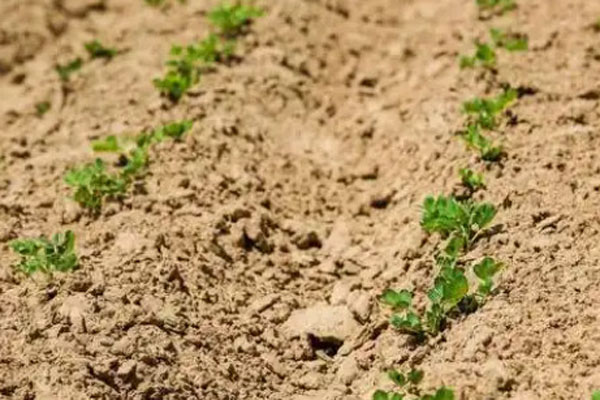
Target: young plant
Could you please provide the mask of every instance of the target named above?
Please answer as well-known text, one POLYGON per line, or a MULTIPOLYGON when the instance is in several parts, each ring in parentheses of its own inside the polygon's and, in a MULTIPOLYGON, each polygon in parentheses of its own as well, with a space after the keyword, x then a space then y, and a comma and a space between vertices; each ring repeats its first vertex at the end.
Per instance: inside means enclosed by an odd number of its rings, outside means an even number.
POLYGON ((94 163, 86 165, 79 169, 73 169, 68 172, 65 177, 65 182, 70 186, 74 187, 75 192, 72 198, 83 207, 97 212, 101 207, 105 198, 114 198, 123 195, 127 189, 127 182, 120 175, 111 175, 106 172, 104 162, 97 158, 94 163))
POLYGON ((485 188, 485 183, 484 179, 483 174, 475 172, 468 168, 463 168, 458 171, 463 185, 472 192, 485 188))
POLYGON ((92 147, 93 151, 98 152, 117 152, 121 151, 121 146, 118 139, 115 135, 110 135, 103 139, 92 141, 92 147))
POLYGON ((440 388, 432 395, 417 396, 419 392, 418 387, 424 376, 423 371, 414 369, 405 375, 394 369, 388 371, 388 378, 397 386, 399 391, 389 391, 377 390, 373 395, 372 400, 407 400, 410 398, 414 400, 454 400, 454 395, 453 391, 444 387, 440 388))
POLYGON ((487 10, 498 11, 502 13, 516 8, 516 4, 514 0, 476 0, 477 6, 482 10, 487 10))
POLYGON ((473 68, 478 65, 482 66, 486 68, 493 68, 496 64, 496 53, 492 46, 486 43, 482 43, 476 42, 476 50, 473 56, 461 56, 460 61, 460 68, 473 68))
POLYGON ((482 135, 479 126, 474 124, 467 125, 466 131, 461 132, 461 136, 466 143, 468 148, 471 148, 477 151, 483 160, 492 162, 497 161, 502 157, 503 151, 502 146, 495 144, 486 137, 482 135))
POLYGON ((600 391, 595 391, 592 395, 592 400, 600 400, 600 391))
POLYGON ((463 103, 463 111, 472 117, 476 125, 484 129, 492 129, 496 127, 497 123, 497 116, 511 103, 519 96, 516 90, 511 88, 507 88, 496 97, 487 99, 485 98, 475 98, 463 103))
POLYGON ((490 31, 491 38, 495 46, 500 48, 504 48, 509 51, 513 52, 520 51, 526 51, 528 48, 528 38, 524 35, 513 33, 507 33, 499 29, 492 28, 490 31))
POLYGON ((496 274, 502 269, 503 265, 500 263, 489 257, 485 257, 480 263, 476 264, 473 268, 475 275, 479 278, 480 282, 478 292, 481 297, 485 297, 490 294, 493 288, 493 279, 496 274))
POLYGON ((36 112, 37 116, 41 117, 49 111, 51 107, 51 103, 47 101, 43 101, 35 104, 36 112))
POLYGON ((220 41, 215 35, 211 35, 197 45, 191 45, 184 48, 180 46, 173 46, 171 49, 171 59, 166 62, 168 70, 163 79, 154 79, 154 84, 162 93, 166 95, 174 101, 178 101, 190 88, 199 82, 203 69, 221 58, 228 56, 234 51, 230 44, 220 41))
POLYGON ((84 46, 87 51, 92 59, 100 58, 111 59, 119 52, 113 48, 108 48, 103 45, 97 40, 93 40, 84 44, 84 46))
MULTIPOLYGON (((448 242, 453 248, 462 246, 467 249, 480 232, 488 226, 496 215, 496 209, 491 203, 477 203, 470 201, 459 201, 452 197, 446 197, 441 195, 436 198, 431 196, 427 197, 424 202, 421 223, 424 230, 428 233, 438 233, 444 238, 455 239, 448 242)), ((450 252, 452 255, 455 251, 450 252)))
POLYGON ((64 233, 56 233, 50 240, 44 237, 29 239, 21 239, 13 241, 10 245, 13 250, 21 256, 21 260, 17 267, 26 274, 30 275, 38 271, 46 273, 51 273, 55 271, 66 272, 74 269, 78 264, 78 259, 75 250, 75 237, 72 231, 69 230, 64 233))
POLYGON ((79 70, 84 62, 79 58, 77 58, 72 61, 64 65, 57 64, 55 68, 61 80, 65 82, 69 81, 71 74, 79 70))
POLYGON ((233 38, 239 35, 244 27, 253 19, 260 17, 264 15, 264 11, 259 8, 238 4, 234 5, 222 4, 212 10, 208 15, 209 21, 219 30, 219 34, 227 38, 233 38))

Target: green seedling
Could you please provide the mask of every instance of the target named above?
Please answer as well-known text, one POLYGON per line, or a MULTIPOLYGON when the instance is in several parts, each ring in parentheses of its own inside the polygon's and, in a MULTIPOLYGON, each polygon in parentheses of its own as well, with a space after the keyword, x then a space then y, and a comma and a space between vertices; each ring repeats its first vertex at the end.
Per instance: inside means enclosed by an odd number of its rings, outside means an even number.
POLYGON ((496 162, 502 157, 503 149, 501 145, 497 145, 482 134, 478 125, 471 124, 467 126, 466 131, 461 132, 461 136, 469 148, 476 150, 484 161, 496 162))
POLYGON ((216 35, 211 35, 197 45, 191 45, 184 48, 180 46, 173 46, 170 53, 171 59, 166 63, 168 70, 163 79, 155 79, 154 84, 162 93, 170 97, 173 101, 177 101, 193 86, 199 82, 202 71, 211 64, 228 56, 234 51, 232 45, 228 42, 221 41, 216 35))
POLYGON ((485 257, 480 263, 476 264, 473 268, 475 275, 479 278, 480 282, 478 290, 479 294, 484 297, 490 294, 492 290, 493 286, 493 279, 496 274, 502 269, 503 265, 497 262, 493 259, 489 257, 485 257))
POLYGON ((64 65, 58 64, 55 69, 59 75, 60 79, 64 82, 69 81, 71 74, 79 70, 84 62, 80 58, 76 58, 76 59, 64 65))
POLYGON ((491 68, 495 66, 497 57, 495 51, 492 46, 486 43, 475 42, 476 50, 473 56, 461 56, 460 61, 460 66, 462 69, 467 68, 473 68, 478 65, 482 66, 486 68, 491 68))
POLYGON ((459 174, 461 179, 462 184, 471 191, 474 192, 485 187, 485 184, 483 174, 475 172, 468 168, 463 168, 459 170, 459 174))
POLYGON ((463 103, 463 111, 474 119, 474 123, 484 129, 492 129, 496 127, 497 123, 497 116, 518 97, 518 92, 514 89, 508 88, 496 97, 487 99, 477 98, 467 101, 463 103))
POLYGON ((264 11, 259 8, 239 4, 235 5, 221 4, 208 13, 208 20, 219 30, 219 34, 228 38, 233 38, 241 33, 243 27, 247 25, 251 20, 260 17, 264 15, 264 11))
POLYGON ((516 8, 516 4, 514 0, 476 0, 477 6, 482 10, 497 10, 501 12, 505 12, 516 8))
POLYGON ((43 101, 43 102, 36 103, 35 106, 37 116, 41 117, 49 111, 51 107, 51 103, 47 101, 43 101))
POLYGON ((65 272, 73 270, 78 264, 78 259, 75 250, 75 237, 72 231, 69 230, 64 233, 56 233, 50 240, 44 237, 32 239, 21 239, 11 242, 11 248, 22 257, 18 267, 25 274, 30 275, 38 271, 46 273, 51 273, 56 271, 65 272))
POLYGON ((101 207, 105 198, 115 198, 124 194, 127 189, 127 182, 120 175, 112 175, 107 173, 103 161, 97 158, 94 163, 86 165, 82 168, 70 170, 65 177, 65 182, 76 189, 72 198, 83 207, 97 212, 101 207))
POLYGON ((432 395, 419 396, 414 393, 418 393, 417 385, 420 384, 424 376, 423 371, 414 369, 405 375, 395 370, 388 371, 388 376, 393 383, 397 386, 400 392, 394 391, 389 391, 377 390, 373 395, 372 400, 407 400, 411 399, 416 400, 454 400, 454 396, 453 391, 444 387, 440 388, 432 395))
POLYGON ((470 201, 459 201, 452 197, 446 197, 442 195, 436 198, 429 195, 424 202, 421 223, 424 230, 428 233, 438 233, 444 238, 456 239, 452 242, 456 247, 456 243, 461 244, 467 247, 475 240, 478 234, 490 224, 496 214, 496 209, 491 203, 477 203, 470 201))
POLYGON ((528 39, 525 35, 511 33, 507 33, 499 29, 494 29, 494 28, 490 30, 490 34, 493 42, 495 46, 500 48, 504 48, 509 51, 513 52, 520 51, 524 51, 528 49, 528 39))
POLYGON ((92 147, 93 151, 98 152, 118 152, 122 150, 121 146, 118 139, 115 135, 110 135, 103 139, 97 140, 92 142, 92 147))
POLYGON ((108 48, 103 45, 97 40, 93 40, 84 44, 84 46, 87 51, 92 59, 100 58, 111 59, 119 52, 115 48, 108 48))
POLYGON ((592 395, 592 400, 600 400, 600 391, 595 391, 592 395))

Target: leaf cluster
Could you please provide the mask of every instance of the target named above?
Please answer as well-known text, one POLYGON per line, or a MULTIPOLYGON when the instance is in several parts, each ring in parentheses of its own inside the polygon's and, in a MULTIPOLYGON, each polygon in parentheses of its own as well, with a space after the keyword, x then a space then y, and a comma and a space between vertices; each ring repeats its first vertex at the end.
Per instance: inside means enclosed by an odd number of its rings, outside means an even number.
POLYGON ((490 31, 491 43, 475 41, 476 50, 472 56, 461 56, 459 60, 460 69, 469 68, 473 68, 479 65, 485 68, 493 68, 496 64, 497 59, 496 48, 503 48, 511 52, 520 51, 524 51, 528 49, 528 38, 523 34, 505 32, 499 29, 492 28, 490 31))
POLYGON ((234 5, 226 4, 221 4, 212 10, 208 15, 209 20, 218 30, 220 35, 231 38, 240 34, 244 26, 246 26, 252 19, 260 17, 264 15, 264 11, 261 9, 256 7, 238 4, 234 5))
POLYGON ((469 168, 462 168, 458 171, 463 185, 472 192, 485 188, 485 182, 483 174, 474 171, 469 168))
POLYGON ((35 104, 36 114, 36 115, 40 117, 47 113, 49 111, 51 107, 51 103, 48 101, 44 101, 35 104))
POLYGON ((101 159, 96 159, 94 163, 88 164, 80 168, 71 169, 65 176, 65 182, 76 190, 72 198, 83 207, 92 210, 97 211, 101 208, 104 198, 115 198, 123 195, 127 189, 127 182, 122 176, 108 173, 104 163, 101 159))
POLYGON ((100 58, 111 59, 118 53, 118 50, 114 48, 109 48, 104 46, 101 42, 97 40, 93 40, 84 44, 84 46, 87 51, 92 59, 100 58))
POLYGON ((75 237, 73 232, 69 230, 64 233, 56 233, 50 240, 44 237, 29 239, 19 239, 11 242, 11 249, 21 256, 21 260, 17 267, 26 274, 30 275, 38 271, 46 273, 51 273, 56 271, 65 272, 72 270, 78 265, 78 259, 75 250, 75 237))
POLYGON ((403 374, 394 369, 388 371, 388 378, 393 381, 400 391, 389 391, 377 390, 373 395, 372 400, 408 400, 410 395, 412 394, 411 398, 415 400, 454 400, 454 394, 452 390, 444 387, 437 390, 434 394, 419 396, 419 391, 417 386, 422 380, 424 376, 423 371, 415 369, 412 370, 406 374, 403 374))
POLYGON ((496 209, 491 203, 476 203, 468 200, 464 201, 459 201, 453 197, 446 197, 441 195, 436 198, 430 195, 424 200, 421 224, 424 230, 428 233, 438 233, 444 238, 456 239, 450 243, 459 244, 458 248, 468 248, 479 232, 487 227, 496 215, 496 209))
POLYGON ((528 38, 524 35, 516 33, 508 33, 503 31, 499 29, 492 28, 490 31, 490 35, 495 46, 499 48, 503 48, 511 52, 524 51, 528 50, 528 38))
POLYGON ((476 0, 477 6, 482 10, 488 10, 497 11, 501 13, 515 9, 517 5, 514 0, 476 0))
POLYGON ((92 142, 92 149, 97 152, 110 152, 121 153, 121 160, 122 168, 118 173, 110 174, 106 171, 105 163, 100 159, 79 169, 75 168, 69 171, 65 177, 66 184, 75 188, 73 199, 83 207, 96 212, 100 210, 105 198, 111 199, 123 196, 127 191, 131 183, 144 172, 149 163, 149 148, 154 144, 170 138, 178 141, 192 126, 192 122, 185 120, 180 122, 175 122, 159 127, 148 133, 144 132, 136 136, 132 144, 113 135, 110 135, 103 139, 92 142))
POLYGON ((55 69, 59 76, 62 81, 65 82, 69 81, 71 75, 82 67, 83 63, 82 59, 79 57, 71 61, 66 64, 57 64, 55 69))
POLYGON ((221 62, 230 58, 235 51, 236 39, 242 32, 242 28, 252 19, 262 16, 264 12, 260 9, 251 6, 223 4, 212 10, 208 15, 208 19, 218 32, 213 33, 197 44, 185 47, 179 46, 173 46, 170 53, 171 57, 166 63, 167 71, 163 78, 156 78, 153 82, 155 86, 162 94, 167 96, 173 101, 177 101, 192 87, 198 83, 203 72, 215 62, 221 62))
POLYGON ((502 93, 492 98, 475 98, 463 103, 463 111, 471 117, 476 125, 484 129, 494 129, 497 125, 497 116, 509 106, 513 101, 517 99, 518 95, 517 91, 512 88, 505 88, 502 93))
POLYGON ((496 144, 481 133, 481 130, 477 124, 469 124, 465 131, 460 132, 460 136, 465 142, 468 148, 476 150, 479 154, 482 160, 493 162, 498 160, 502 157, 503 151, 502 146, 496 144))

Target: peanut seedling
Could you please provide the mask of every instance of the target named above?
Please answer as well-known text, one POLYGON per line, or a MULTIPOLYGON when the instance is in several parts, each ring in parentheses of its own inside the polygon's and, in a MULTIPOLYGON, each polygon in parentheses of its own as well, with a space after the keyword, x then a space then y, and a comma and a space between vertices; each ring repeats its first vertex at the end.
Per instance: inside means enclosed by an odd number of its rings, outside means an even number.
POLYGON ((475 98, 463 103, 463 112, 469 115, 473 118, 473 122, 478 126, 484 129, 494 129, 497 125, 497 116, 519 96, 516 90, 511 88, 506 88, 503 92, 493 98, 475 98))
POLYGON ((485 183, 483 175, 472 170, 468 168, 463 168, 459 170, 460 179, 462 183, 466 188, 472 192, 485 188, 485 183))
POLYGON ((67 82, 72 74, 80 69, 83 63, 82 58, 77 58, 72 61, 64 65, 57 64, 55 68, 60 78, 63 82, 67 82))
POLYGON ((502 269, 503 265, 497 262, 490 257, 485 257, 480 263, 476 264, 473 268, 475 274, 480 280, 478 291, 480 296, 484 297, 490 294, 492 290, 493 286, 493 279, 496 274, 502 269))
POLYGON ((84 46, 87 51, 92 59, 100 58, 111 59, 119 52, 115 49, 106 47, 97 40, 93 40, 84 44, 84 46))
POLYGON ((479 154, 482 160, 492 162, 497 161, 503 156, 503 150, 502 146, 496 144, 482 134, 478 125, 470 124, 465 131, 459 133, 465 142, 468 148, 476 150, 479 154))
POLYGON ((35 104, 36 114, 39 117, 41 117, 49 111, 51 107, 51 103, 47 101, 43 101, 35 104))
POLYGON ((105 198, 116 198, 124 195, 127 189, 127 183, 121 176, 107 173, 104 162, 100 159, 96 159, 94 163, 88 164, 78 169, 69 170, 65 177, 65 182, 76 189, 72 198, 83 207, 94 211, 99 211, 105 198))
POLYGON ((514 0, 476 0, 477 6, 482 10, 489 10, 498 11, 502 13, 509 11, 516 8, 516 4, 514 0))
POLYGON ((512 52, 522 51, 526 51, 528 48, 528 38, 524 35, 513 33, 507 33, 499 29, 494 29, 494 28, 490 30, 490 35, 495 46, 501 48, 505 49, 512 52))
POLYGON ((478 65, 482 66, 486 68, 491 68, 495 66, 497 57, 496 53, 492 46, 486 43, 475 42, 476 50, 473 56, 461 56, 460 61, 460 69, 468 68, 472 68, 478 65))
POLYGON ((23 272, 28 275, 40 271, 48 274, 56 271, 65 272, 72 270, 78 265, 78 259, 75 250, 75 237, 72 231, 69 230, 64 233, 56 233, 50 240, 44 237, 29 239, 18 239, 10 243, 12 249, 21 256, 21 260, 17 267, 23 272))
POLYGON ((453 197, 446 197, 441 195, 436 198, 432 196, 428 196, 424 202, 421 223, 424 230, 428 233, 438 233, 444 238, 454 238, 461 243, 464 247, 468 247, 475 239, 479 233, 488 226, 496 215, 496 209, 491 203, 477 203, 470 201, 464 201, 460 202, 453 197))
POLYGON ((454 395, 453 391, 444 387, 440 388, 432 395, 427 395, 419 396, 418 384, 422 381, 424 374, 421 370, 414 369, 405 375, 393 369, 387 372, 388 378, 397 386, 399 391, 391 391, 377 390, 372 397, 373 400, 409 400, 409 398, 413 400, 454 400, 454 395))
POLYGON ((264 10, 255 7, 238 4, 234 5, 223 4, 213 9, 208 15, 209 21, 218 29, 219 34, 227 38, 233 38, 238 35, 239 35, 243 27, 249 23, 252 19, 260 17, 264 15, 264 10))

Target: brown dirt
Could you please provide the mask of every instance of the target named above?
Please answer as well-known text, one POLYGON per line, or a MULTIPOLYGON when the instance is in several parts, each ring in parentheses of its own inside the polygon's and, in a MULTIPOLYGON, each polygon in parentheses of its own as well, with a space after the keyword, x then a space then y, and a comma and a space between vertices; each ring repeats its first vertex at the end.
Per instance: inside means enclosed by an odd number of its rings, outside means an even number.
POLYGON ((142 0, 4 0, 0 6, 0 147, 2 175, 0 183, 0 397, 10 399, 287 399, 300 400, 369 399, 374 388, 389 386, 382 372, 387 366, 418 366, 426 371, 425 387, 452 386, 460 399, 587 399, 600 384, 600 309, 596 304, 600 282, 599 208, 600 34, 589 27, 600 14, 600 2, 587 0, 522 0, 517 10, 502 17, 480 20, 471 0, 284 0, 263 3, 269 14, 255 23, 242 42, 240 63, 219 67, 175 107, 160 97, 150 81, 161 73, 170 44, 192 42, 208 32, 204 14, 215 2, 173 3, 162 11, 146 6, 142 0), (509 154, 501 164, 485 166, 488 189, 477 196, 500 205, 498 233, 480 240, 470 257, 493 255, 506 263, 499 290, 484 307, 453 322, 439 338, 418 347, 386 325, 387 311, 376 304, 376 296, 387 287, 426 289, 432 281, 431 260, 438 238, 425 236, 419 226, 419 207, 425 195, 455 191, 459 166, 484 167, 452 134, 463 124, 459 103, 473 96, 496 93, 502 82, 531 89, 512 109, 514 120, 498 133, 509 154), (154 149, 145 191, 107 205, 98 219, 87 216, 71 200, 62 178, 67 168, 91 160, 90 140, 112 133, 132 133, 183 117, 196 121, 184 143, 164 143, 154 149), (76 231, 82 268, 72 274, 27 278, 12 269, 16 259, 7 246, 13 238, 51 233, 67 229, 76 231), (497 75, 458 69, 457 54, 473 51, 472 39, 483 38, 491 26, 513 27, 530 36, 530 52, 500 55, 497 75), (95 38, 126 51, 110 62, 90 61, 64 89, 53 69, 55 64, 83 54, 82 42, 95 38), (316 343, 286 333, 305 318, 309 329, 321 329, 328 311, 341 344, 316 343), (41 119, 34 114, 34 103, 50 99, 53 108, 41 119), (310 310, 322 317, 310 321, 310 310))

